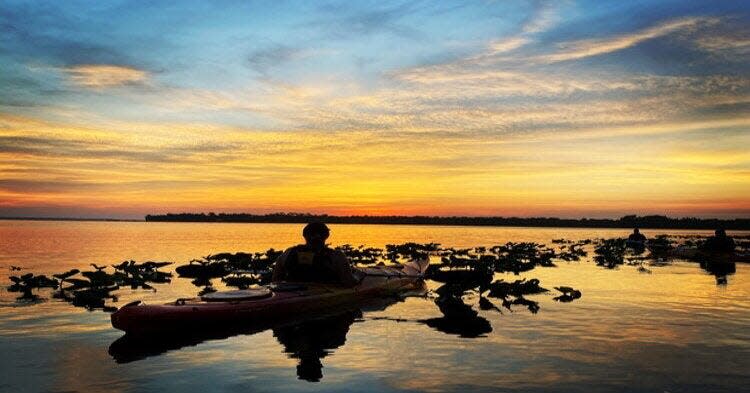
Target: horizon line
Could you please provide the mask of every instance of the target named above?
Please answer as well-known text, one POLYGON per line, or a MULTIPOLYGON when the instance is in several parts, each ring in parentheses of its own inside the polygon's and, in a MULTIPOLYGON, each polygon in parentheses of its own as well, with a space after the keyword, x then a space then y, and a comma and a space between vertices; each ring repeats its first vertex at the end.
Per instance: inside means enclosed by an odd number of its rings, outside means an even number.
MULTIPOLYGON (((373 218, 386 217, 391 218, 395 217, 400 218, 478 218, 487 219, 492 218, 515 219, 542 219, 579 220, 616 220, 633 216, 638 218, 651 217, 665 217, 669 219, 688 219, 730 221, 750 219, 750 216, 736 216, 723 218, 719 217, 679 216, 670 216, 663 214, 625 214, 620 216, 596 217, 579 216, 575 217, 544 216, 496 215, 438 215, 416 214, 410 215, 388 214, 356 214, 350 215, 318 213, 279 212, 269 213, 215 213, 215 215, 226 215, 272 216, 276 215, 326 217, 362 217, 373 218)), ((202 215, 210 216, 210 213, 193 213, 183 212, 179 213, 147 214, 139 218, 92 217, 64 216, 0 216, 0 220, 29 220, 72 221, 112 221, 135 222, 147 222, 147 217, 154 217, 172 215, 202 215)))

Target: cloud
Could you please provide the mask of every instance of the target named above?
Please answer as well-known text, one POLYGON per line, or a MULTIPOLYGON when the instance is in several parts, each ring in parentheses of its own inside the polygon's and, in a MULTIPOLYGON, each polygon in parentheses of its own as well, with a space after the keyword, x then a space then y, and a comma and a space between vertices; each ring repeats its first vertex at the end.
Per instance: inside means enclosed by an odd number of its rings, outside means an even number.
POLYGON ((68 75, 70 81, 76 85, 87 88, 98 89, 143 83, 147 81, 150 76, 148 72, 141 70, 125 66, 114 65, 94 64, 79 65, 63 68, 62 71, 68 75))
MULTIPOLYGON (((198 209, 205 207, 335 209, 412 209, 407 212, 498 213, 504 205, 538 212, 551 205, 581 208, 582 189, 593 196, 587 203, 611 207, 636 194, 623 210, 646 200, 668 204, 691 193, 716 188, 704 199, 708 204, 716 194, 738 199, 747 192, 747 154, 724 154, 735 146, 746 146, 750 87, 740 55, 747 53, 747 33, 715 25, 711 17, 664 20, 616 35, 567 36, 597 29, 574 20, 559 32, 553 29, 564 10, 536 1, 529 15, 501 15, 513 30, 472 10, 448 13, 450 23, 466 15, 477 18, 447 34, 431 34, 422 46, 397 40, 414 25, 426 32, 442 26, 436 16, 425 24, 423 5, 363 9, 345 4, 294 22, 293 28, 317 26, 269 35, 285 45, 265 44, 248 53, 244 43, 225 49, 227 31, 236 34, 246 27, 228 24, 189 27, 196 32, 172 49, 157 41, 142 49, 111 41, 121 52, 140 57, 142 62, 107 57, 107 51, 78 50, 78 56, 36 56, 49 45, 61 52, 68 44, 54 41, 24 53, 25 41, 16 35, 19 66, 0 78, 12 87, 0 100, 13 106, 33 102, 35 107, 5 107, 8 112, 46 121, 0 117, 0 199, 21 205, 38 197, 45 203, 74 203, 91 207, 111 202, 121 209, 198 209), (647 49, 669 50, 684 68, 658 68, 636 56, 619 64, 565 61, 605 55, 667 36, 647 49), (339 51, 336 63, 317 58, 322 47, 307 45, 333 35, 343 40, 324 44, 339 51), (66 88, 47 102, 43 93, 22 95, 23 89, 66 88), (356 55, 373 63, 352 73, 346 61, 356 55), (209 55, 192 40, 217 42, 209 55), (685 140, 692 138, 697 145, 680 156, 685 140), (442 39, 471 44, 459 48, 438 40, 442 39), (307 33, 296 43, 283 39, 298 33, 307 33), (42 64, 45 72, 30 72, 30 64, 42 64), (498 29, 507 33, 490 39, 485 35, 498 29), (20 61, 23 53, 35 54, 33 61, 20 61), (166 73, 159 81, 148 69, 166 73), (104 90, 132 84, 140 88, 104 90), (169 67, 174 58, 186 67, 169 67), (685 54, 699 63, 681 62, 685 54), (261 75, 248 78, 248 67, 261 75), (677 154, 663 154, 677 145, 677 154)), ((98 42, 73 34, 69 39, 98 45, 111 42, 97 35, 98 42)), ((575 10, 567 16, 588 18, 575 10)))
POLYGON ((556 24, 559 19, 559 16, 555 7, 553 6, 554 2, 548 1, 536 2, 535 10, 529 18, 524 24, 521 31, 525 34, 534 34, 543 32, 549 29, 556 24))
MULTIPOLYGON (((332 212, 371 211, 376 208, 388 212, 431 212, 499 214, 501 205, 510 204, 523 211, 540 213, 551 199, 574 207, 581 180, 594 190, 603 191, 612 177, 628 179, 629 194, 646 193, 658 182, 663 187, 674 187, 688 180, 703 187, 713 184, 733 184, 746 169, 741 155, 726 158, 724 164, 739 168, 707 168, 694 165, 702 149, 698 144, 695 159, 687 156, 666 167, 660 151, 676 145, 653 142, 660 135, 702 132, 709 139, 726 129, 747 127, 748 121, 685 122, 581 128, 553 127, 541 132, 499 132, 496 126, 541 117, 554 120, 583 121, 596 114, 612 117, 619 109, 605 104, 553 109, 542 106, 524 109, 523 113, 509 109, 503 113, 480 113, 429 109, 421 120, 420 108, 400 108, 404 113, 388 113, 399 107, 381 107, 377 101, 365 112, 339 102, 302 114, 299 120, 317 128, 310 130, 263 131, 190 125, 187 130, 178 124, 123 124, 121 128, 97 127, 96 131, 10 117, 0 125, 0 198, 22 207, 38 199, 40 204, 65 203, 75 206, 110 206, 115 212, 140 207, 144 213, 172 209, 248 210, 298 208, 332 212), (338 125, 351 119, 389 126, 389 133, 372 128, 365 130, 324 130, 325 120, 338 125), (411 133, 404 127, 433 126, 433 131, 411 133), (494 127, 491 132, 472 130, 477 127, 494 127), (465 191, 459 199, 455 196, 457 189, 465 191), (630 163, 639 162, 637 172, 630 163), (551 190, 548 184, 561 185, 551 190), (579 112, 589 106, 590 112, 579 112)), ((619 198, 615 191, 597 193, 603 205, 619 198)), ((741 134, 726 143, 738 146, 748 138, 741 134)))
POLYGON ((714 35, 702 37, 696 40, 697 47, 704 51, 731 56, 745 56, 750 54, 750 36, 730 36, 714 35))
POLYGON ((706 18, 694 17, 667 21, 657 25, 640 31, 602 39, 591 39, 575 41, 558 44, 561 50, 556 53, 540 56, 539 60, 551 63, 573 60, 610 53, 632 47, 640 43, 645 41, 677 32, 687 30, 694 29, 702 25, 718 23, 718 19, 714 18, 706 18))
POLYGON ((539 2, 535 4, 534 10, 521 27, 520 32, 516 35, 492 41, 487 47, 487 52, 474 57, 480 59, 490 56, 501 54, 515 50, 533 42, 532 36, 546 31, 553 27, 559 19, 557 9, 553 7, 551 2, 539 2))
POLYGON ((521 47, 532 41, 528 38, 518 36, 492 41, 488 46, 490 54, 496 54, 508 52, 512 51, 521 47))

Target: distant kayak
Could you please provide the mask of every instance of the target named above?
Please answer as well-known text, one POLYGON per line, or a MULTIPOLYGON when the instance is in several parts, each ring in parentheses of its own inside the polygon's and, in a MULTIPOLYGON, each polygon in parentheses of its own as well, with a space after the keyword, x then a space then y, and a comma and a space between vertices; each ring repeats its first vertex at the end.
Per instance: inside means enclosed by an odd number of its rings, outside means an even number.
POLYGON ((361 301, 382 296, 387 296, 414 289, 423 276, 429 264, 428 259, 405 263, 401 268, 384 266, 355 269, 365 276, 358 285, 348 288, 332 285, 312 283, 285 283, 246 290, 219 292, 198 298, 182 299, 162 305, 146 305, 139 302, 134 302, 124 306, 111 315, 112 326, 132 335, 148 335, 169 332, 206 328, 235 323, 242 323, 255 320, 271 320, 299 314, 310 314, 357 303, 361 301))

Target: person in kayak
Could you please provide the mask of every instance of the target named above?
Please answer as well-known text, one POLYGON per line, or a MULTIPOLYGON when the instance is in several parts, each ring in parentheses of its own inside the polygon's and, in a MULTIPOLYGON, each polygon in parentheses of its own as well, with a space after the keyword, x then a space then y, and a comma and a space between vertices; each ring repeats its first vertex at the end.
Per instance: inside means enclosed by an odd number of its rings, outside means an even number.
POLYGON ((329 248, 325 243, 330 233, 329 229, 323 222, 314 222, 304 226, 303 235, 306 244, 297 245, 286 250, 275 262, 272 278, 273 282, 285 281, 290 282, 313 282, 337 284, 349 287, 356 285, 360 280, 355 276, 348 259, 342 252, 329 248))
POLYGON ((628 242, 637 243, 645 243, 647 237, 640 233, 639 228, 635 228, 632 234, 630 234, 628 238, 628 242))
POLYGON ((709 253, 716 254, 730 254, 734 252, 735 247, 735 243, 733 239, 726 235, 725 229, 717 229, 714 236, 709 237, 702 246, 702 250, 709 253))

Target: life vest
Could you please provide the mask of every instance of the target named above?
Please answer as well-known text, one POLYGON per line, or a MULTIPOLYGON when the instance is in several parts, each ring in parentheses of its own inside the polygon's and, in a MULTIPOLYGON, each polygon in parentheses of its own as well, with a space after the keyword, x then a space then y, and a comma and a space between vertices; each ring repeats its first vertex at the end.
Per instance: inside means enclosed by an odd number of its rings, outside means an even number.
POLYGON ((735 246, 734 240, 732 238, 725 236, 712 236, 707 239, 703 245, 703 250, 708 252, 715 253, 730 253, 734 252, 735 246))
POLYGON ((292 248, 284 263, 286 275, 285 280, 296 282, 340 282, 339 274, 334 266, 331 254, 332 250, 326 247, 318 253, 304 245, 300 245, 292 248))
POLYGON ((628 241, 635 242, 644 242, 647 240, 646 236, 640 233, 636 234, 634 233, 628 237, 628 241))

